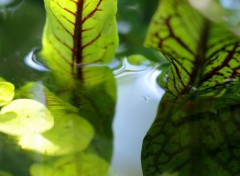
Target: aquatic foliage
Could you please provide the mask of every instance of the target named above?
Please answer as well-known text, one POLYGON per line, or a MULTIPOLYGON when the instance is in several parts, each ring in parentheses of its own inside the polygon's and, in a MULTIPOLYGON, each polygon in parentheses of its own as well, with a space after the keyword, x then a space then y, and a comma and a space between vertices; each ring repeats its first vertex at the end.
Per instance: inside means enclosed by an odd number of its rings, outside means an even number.
POLYGON ((42 163, 32 165, 30 171, 31 175, 34 176, 56 176, 69 175, 73 176, 86 175, 90 176, 107 175, 109 167, 109 165, 107 162, 100 158, 96 155, 89 153, 78 153, 76 154, 67 156, 59 158, 53 161, 42 163))
POLYGON ((0 84, 0 106, 2 106, 8 103, 13 99, 14 95, 14 89, 15 89, 14 85, 8 82, 4 81, 2 81, 0 80, 1 81, 0 84))
POLYGON ((58 82, 61 82, 65 87, 74 84, 74 79, 77 79, 86 85, 94 85, 101 81, 99 77, 106 72, 104 69, 97 69, 93 70, 93 68, 87 66, 93 66, 97 64, 104 64, 108 63, 112 60, 115 53, 115 50, 118 44, 118 39, 115 15, 117 6, 116 4, 116 0, 75 0, 71 1, 59 0, 45 0, 45 8, 47 13, 47 17, 44 31, 43 42, 42 40, 43 47, 40 54, 43 58, 42 60, 53 72, 57 78, 58 82), (66 80, 68 83, 66 86, 66 80))
POLYGON ((113 138, 112 131, 112 120, 114 116, 116 93, 115 79, 111 70, 107 65, 113 60, 116 48, 118 44, 117 26, 115 17, 117 8, 117 4, 116 0, 74 0, 70 1, 60 0, 45 0, 46 18, 42 41, 42 47, 37 54, 37 60, 48 68, 49 73, 45 75, 41 82, 33 82, 22 85, 15 90, 13 84, 5 81, 0 81, 0 106, 2 106, 0 114, 0 130, 2 134, 9 135, 14 142, 16 146, 21 148, 25 155, 34 153, 39 154, 40 158, 31 158, 27 158, 32 161, 31 174, 34 175, 39 174, 38 170, 47 175, 46 170, 37 166, 42 162, 43 167, 46 163, 52 169, 51 172, 58 174, 59 172, 53 161, 65 162, 65 158, 70 158, 72 167, 64 167, 64 175, 84 175, 107 175, 109 168, 109 163, 112 153, 113 138), (48 80, 54 81, 54 85, 49 85, 48 80), (79 163, 81 164, 82 170, 80 170, 79 163))
POLYGON ((148 46, 159 50, 161 54, 168 62, 164 70, 158 80, 159 84, 167 91, 160 102, 157 116, 152 126, 144 140, 142 159, 144 175, 152 175, 176 174, 179 176, 185 176, 222 175, 226 176, 237 175, 240 171, 239 159, 240 154, 239 137, 239 123, 240 117, 238 108, 240 101, 239 95, 240 57, 240 39, 226 28, 218 24, 206 20, 200 13, 190 6, 188 0, 161 0, 159 7, 152 20, 145 43, 148 46))

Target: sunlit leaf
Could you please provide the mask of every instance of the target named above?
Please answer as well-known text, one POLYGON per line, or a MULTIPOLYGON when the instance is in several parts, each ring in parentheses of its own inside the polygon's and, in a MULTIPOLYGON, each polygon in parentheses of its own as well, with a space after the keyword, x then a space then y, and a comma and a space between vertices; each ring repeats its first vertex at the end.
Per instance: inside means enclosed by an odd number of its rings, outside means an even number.
POLYGON ((144 175, 161 175, 167 173, 172 174, 176 173, 180 176, 213 176, 218 175, 225 176, 238 175, 240 172, 240 162, 239 127, 240 117, 238 108, 240 104, 239 88, 240 64, 240 39, 232 33, 220 25, 208 21, 189 5, 188 0, 161 0, 159 7, 151 23, 145 44, 160 51, 163 56, 168 60, 169 64, 165 63, 164 70, 158 80, 160 84, 166 91, 160 103, 156 119, 144 140, 142 156, 144 175))
POLYGON ((15 135, 19 136, 33 133, 39 133, 44 132, 52 128, 54 124, 54 119, 50 111, 42 104, 36 101, 29 99, 19 99, 13 101, 7 105, 2 108, 0 115, 0 131, 7 134, 11 135, 15 135))
MULTIPOLYGON (((43 48, 40 53, 43 58, 42 60, 53 72, 61 83, 65 84, 66 80, 70 86, 71 84, 71 79, 74 78, 81 80, 83 82, 89 82, 94 83, 100 72, 89 71, 87 66, 97 64, 105 64, 110 62, 113 58, 118 42, 116 23, 115 17, 116 11, 116 0, 74 0, 70 1, 60 0, 44 0, 47 16, 43 39, 43 48)), ((104 75, 104 72, 100 73, 104 75)))
POLYGON ((9 82, 5 82, 0 80, 0 106, 2 106, 8 103, 13 99, 14 95, 14 85, 9 82))
POLYGON ((239 64, 239 53, 240 49, 239 38, 221 26, 211 23, 201 16, 197 11, 190 7, 190 6, 186 0, 176 1, 178 0, 171 0, 169 1, 163 0, 160 4, 158 9, 151 23, 145 45, 160 50, 165 56, 167 60, 171 63, 171 67, 163 80, 161 80, 161 84, 169 92, 173 95, 178 97, 184 94, 195 92, 197 88, 201 92, 204 88, 204 94, 208 90, 212 90, 221 87, 229 85, 239 80, 240 71, 239 64))
POLYGON ((61 176, 65 175, 74 176, 82 176, 80 175, 87 176, 103 176, 107 175, 109 167, 108 163, 96 155, 90 154, 80 153, 82 154, 77 154, 74 156, 66 156, 61 158, 54 162, 37 164, 32 165, 30 171, 32 176, 61 176))
POLYGON ((84 119, 74 114, 70 114, 70 113, 66 111, 53 112, 55 122, 54 127, 50 130, 42 134, 30 133, 20 137, 19 140, 19 144, 23 149, 30 150, 41 153, 46 155, 53 156, 63 155, 80 151, 82 151, 88 146, 92 139, 94 134, 94 131, 91 125, 84 119))
MULTIPOLYGON (((40 102, 46 102, 46 105, 56 118, 55 123, 55 124, 59 124, 57 122, 62 116, 65 120, 69 115, 71 119, 72 114, 76 119, 76 115, 81 119, 87 117, 86 120, 88 120, 94 128, 95 134, 93 140, 91 141, 92 137, 92 127, 88 130, 91 130, 87 134, 89 137, 88 141, 84 142, 93 142, 90 145, 93 151, 104 157, 104 159, 110 159, 112 151, 112 131, 111 127, 112 121, 112 117, 114 113, 114 102, 113 97, 115 92, 114 89, 115 85, 112 81, 113 77, 111 73, 106 75, 106 80, 110 79, 100 86, 94 87, 86 91, 85 89, 81 89, 78 91, 76 96, 80 98, 76 100, 76 105, 79 102, 84 102, 84 105, 80 106, 79 109, 64 101, 52 93, 40 83, 28 83, 17 92, 16 96, 18 97, 31 98, 40 102), (112 92, 112 96, 106 93, 106 89, 112 92), (89 96, 93 94, 95 96, 89 96)), ((81 137, 81 135, 76 132, 69 132, 70 138, 75 133, 81 137)), ((55 128, 51 129, 54 131, 55 128)), ((68 145, 67 143, 63 145, 68 145)), ((79 144, 80 146, 83 144, 79 144)), ((60 121, 61 124, 61 118, 60 121)))
POLYGON ((40 134, 30 133, 20 137, 19 140, 19 145, 23 148, 27 150, 31 150, 37 152, 47 155, 54 156, 67 154, 76 152, 84 150, 90 143, 93 138, 94 134, 94 130, 92 125, 86 120, 79 116, 77 108, 64 101, 60 98, 55 95, 46 88, 40 83, 28 83, 17 92, 16 96, 31 98, 35 100, 46 104, 47 108, 50 110, 53 115, 54 119, 54 125, 49 131, 40 134))
POLYGON ((44 86, 42 82, 30 82, 28 83, 27 83, 16 92, 16 97, 19 98, 26 98, 35 100, 41 103, 46 105, 49 110, 53 112, 61 110, 61 111, 65 111, 66 110, 72 113, 77 113, 78 111, 78 109, 72 105, 62 99, 54 94, 45 87, 44 86))
POLYGON ((116 90, 115 79, 112 72, 107 66, 114 58, 115 50, 118 44, 118 40, 116 20, 117 0, 74 0, 70 1, 60 0, 44 0, 47 17, 43 35, 42 48, 38 55, 38 60, 46 65, 54 76, 56 94, 64 100, 77 107, 78 113, 92 124, 97 135, 95 135, 91 145, 92 150, 106 159, 110 159, 112 150, 112 121, 115 108, 116 90))

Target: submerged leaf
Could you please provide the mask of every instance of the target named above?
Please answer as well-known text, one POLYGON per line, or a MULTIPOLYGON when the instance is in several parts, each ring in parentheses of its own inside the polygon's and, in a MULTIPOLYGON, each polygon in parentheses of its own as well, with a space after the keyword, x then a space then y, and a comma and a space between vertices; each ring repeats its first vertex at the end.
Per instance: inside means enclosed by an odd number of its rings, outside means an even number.
POLYGON ((62 112, 54 112, 54 116, 55 122, 54 127, 50 130, 44 133, 40 134, 30 133, 20 137, 19 140, 19 144, 23 149, 30 150, 46 155, 51 156, 56 156, 63 155, 80 151, 82 151, 87 148, 93 137, 94 133, 93 127, 84 119, 74 114, 70 114, 64 111, 62 112))
POLYGON ((105 79, 110 81, 103 82, 106 83, 98 87, 87 90, 81 89, 79 91, 79 98, 75 101, 84 102, 84 105, 80 106, 79 109, 68 103, 64 101, 59 97, 58 97, 51 92, 40 83, 28 83, 17 92, 16 96, 18 97, 31 98, 37 101, 41 102, 45 102, 48 109, 53 113, 55 120, 55 127, 45 134, 40 136, 41 140, 45 143, 42 147, 38 148, 31 143, 31 138, 35 138, 37 141, 37 136, 27 136, 20 141, 22 146, 27 149, 34 150, 44 153, 44 149, 48 150, 47 155, 60 155, 64 153, 71 153, 75 151, 83 150, 83 146, 87 146, 91 142, 91 147, 94 151, 99 153, 99 155, 104 156, 104 159, 110 159, 112 150, 112 131, 111 126, 112 122, 112 118, 114 111, 114 104, 113 100, 115 83, 112 86, 112 74, 107 74, 105 79), (74 120, 87 122, 86 126, 81 129, 82 125, 70 128, 68 132, 66 128, 60 129, 66 120, 74 120), (56 140, 62 136, 57 133, 65 133, 65 138, 68 138, 72 144, 72 146, 62 140, 58 141, 56 140), (81 142, 73 139, 75 135, 80 138, 85 138, 81 142), (112 95, 106 94, 106 89, 113 93, 112 95), (57 141, 52 144, 48 144, 50 140, 57 141), (87 117, 86 120, 81 117, 87 117), (62 149, 66 146, 66 150, 62 149), (93 135, 95 130, 95 135, 93 135), (109 126, 109 128, 105 127, 109 126))
POLYGON ((0 80, 0 106, 2 106, 8 103, 13 99, 14 95, 14 85, 9 82, 5 82, 0 80))
POLYGON ((70 86, 72 84, 70 79, 76 78, 84 82, 93 80, 100 73, 89 71, 87 66, 97 64, 105 64, 110 62, 113 58, 118 42, 117 30, 115 17, 116 11, 116 0, 75 0, 71 1, 59 0, 45 0, 45 5, 47 16, 43 39, 43 48, 40 53, 43 58, 43 62, 51 69, 56 76, 59 82, 63 84, 67 81, 70 86))
POLYGON ((86 120, 79 116, 77 108, 64 101, 60 98, 55 95, 42 85, 39 83, 28 83, 17 92, 17 96, 34 99, 37 101, 45 103, 47 107, 53 115, 54 119, 54 125, 51 129, 44 133, 38 134, 33 133, 33 134, 30 133, 20 137, 19 140, 19 144, 23 149, 30 150, 43 154, 53 156, 63 155, 76 152, 81 151, 87 148, 94 136, 94 130, 92 125, 86 120))
POLYGON ((12 135, 20 136, 22 135, 31 134, 44 132, 52 128, 54 124, 54 119, 50 111, 42 104, 36 101, 29 99, 19 99, 13 101, 7 105, 2 108, 0 115, 0 131, 7 134, 12 135))
POLYGON ((240 65, 240 39, 222 26, 208 21, 189 5, 188 0, 161 0, 159 7, 152 21, 145 44, 158 50, 162 53, 169 62, 170 67, 166 68, 158 80, 160 84, 166 91, 160 103, 157 116, 152 126, 144 140, 142 158, 144 175, 155 176, 167 173, 182 176, 213 176, 217 175, 226 176, 238 175, 240 172, 240 162, 239 127, 240 118, 238 108, 240 104, 239 89, 240 65))
POLYGON ((32 176, 61 176, 65 175, 74 176, 79 176, 83 175, 92 176, 102 176, 107 175, 109 167, 108 163, 96 155, 91 154, 87 153, 80 153, 82 154, 78 154, 75 156, 66 156, 61 158, 54 162, 44 164, 44 163, 32 165, 30 171, 32 176))

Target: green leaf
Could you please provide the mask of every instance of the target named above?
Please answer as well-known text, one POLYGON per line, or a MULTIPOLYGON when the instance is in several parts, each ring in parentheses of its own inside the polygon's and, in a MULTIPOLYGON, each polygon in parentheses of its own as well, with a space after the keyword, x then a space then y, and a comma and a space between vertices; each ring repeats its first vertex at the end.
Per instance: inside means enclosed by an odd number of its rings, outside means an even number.
POLYGON ((112 72, 107 65, 113 60, 116 48, 118 44, 118 39, 116 19, 117 4, 117 0, 74 0, 70 1, 60 0, 44 0, 47 17, 44 29, 42 44, 42 48, 39 54, 40 61, 46 65, 51 71, 50 73, 54 75, 56 87, 53 88, 54 92, 65 101, 77 107, 78 114, 89 121, 93 126, 97 135, 95 135, 91 145, 92 150, 108 160, 111 158, 112 146, 112 120, 114 115, 116 94, 116 90, 115 79, 112 72))
POLYGON ((239 38, 221 26, 209 22, 190 6, 186 0, 177 1, 173 0, 168 1, 164 0, 160 4, 160 6, 152 20, 145 43, 145 45, 157 49, 163 53, 168 61, 171 63, 171 67, 164 79, 160 83, 172 96, 176 96, 178 97, 184 94, 195 92, 198 89, 199 94, 208 91, 216 90, 219 88, 229 86, 239 80, 240 70, 238 66, 239 50, 239 38))
MULTIPOLYGON (((47 14, 46 24, 45 24, 43 40, 43 47, 40 54, 43 58, 42 60, 53 72, 57 78, 59 83, 63 84, 66 88, 66 82, 68 82, 68 86, 74 85, 73 79, 77 79, 86 84, 90 83, 95 85, 96 78, 101 70, 93 73, 87 66, 92 65, 109 63, 113 58, 118 41, 116 22, 115 16, 117 7, 116 0, 94 0, 90 1, 86 0, 75 0, 71 1, 59 0, 44 0, 47 14)), ((100 72, 102 76, 105 72, 100 72)))
MULTIPOLYGON (((60 0, 44 0, 47 18, 43 33, 42 48, 38 54, 38 59, 50 69, 50 74, 54 76, 54 85, 46 84, 63 102, 75 106, 76 114, 90 122, 96 133, 88 148, 101 156, 105 159, 110 159, 112 150, 112 120, 114 115, 116 94, 116 90, 115 79, 111 70, 109 69, 108 64, 113 60, 116 48, 118 44, 118 39, 116 19, 117 4, 117 0, 74 0, 70 1, 60 0)), ((46 95, 46 99, 53 97, 48 95, 47 90, 43 90, 43 95, 46 95)), ((59 107, 65 106, 58 102, 59 107)), ((51 111, 51 105, 49 108, 51 111)))
POLYGON ((101 158, 96 155, 95 155, 88 153, 81 153, 74 156, 71 156, 73 155, 63 157, 53 162, 36 164, 32 165, 30 171, 32 176, 60 176, 64 175, 79 176, 83 175, 92 176, 102 176, 107 175, 109 167, 108 163, 101 158))
POLYGON ((150 65, 150 61, 148 60, 142 55, 134 54, 136 55, 132 55, 128 56, 127 60, 130 64, 135 65, 150 65))
POLYGON ((208 21, 189 5, 188 0, 161 0, 159 7, 152 20, 148 33, 145 44, 160 51, 169 62, 169 67, 164 66, 164 70, 158 80, 160 84, 166 92, 160 103, 156 119, 150 129, 144 140, 142 156, 143 169, 144 175, 151 175, 177 174, 180 176, 213 176, 217 175, 224 176, 238 175, 240 172, 240 162, 239 127, 240 117, 238 108, 240 104, 239 89, 240 63, 240 39, 232 33, 220 25, 208 21))
MULTIPOLYGON (((115 93, 115 82, 113 82, 113 74, 109 71, 105 76, 106 81, 98 86, 87 89, 80 87, 78 91, 76 91, 76 97, 79 97, 75 101, 76 104, 81 104, 81 102, 85 103, 78 108, 68 103, 55 95, 46 88, 40 83, 29 83, 24 86, 19 90, 17 91, 16 96, 19 98, 31 98, 37 101, 42 102, 47 102, 47 108, 53 113, 55 120, 56 125, 65 121, 67 117, 76 119, 78 122, 77 117, 80 119, 86 119, 90 122, 92 126, 86 125, 87 128, 85 132, 85 126, 83 129, 79 128, 79 131, 83 130, 84 135, 90 137, 83 141, 83 145, 80 141, 72 141, 73 145, 77 142, 79 143, 73 151, 77 151, 79 147, 84 146, 90 142, 91 142, 90 146, 87 148, 91 148, 92 152, 95 152, 105 159, 109 160, 111 158, 112 150, 112 118, 114 113, 115 107, 115 101, 113 97, 115 93), (93 135, 92 128, 94 128, 95 134, 92 140, 93 135), (112 95, 106 91, 112 92, 112 95)), ((76 135, 80 137, 84 137, 74 128, 72 132, 66 133, 66 138, 72 138, 76 135)), ((58 131, 54 128, 45 134, 50 134, 52 130, 56 137, 51 137, 55 141, 59 137, 58 133, 62 131, 56 132, 58 131)), ((26 148, 34 148, 28 144, 26 139, 26 143, 21 145, 26 145, 26 148)), ((61 144, 63 140, 58 142, 60 146, 70 145, 68 143, 61 144)), ((62 152, 60 151, 55 153, 53 151, 51 155, 56 155, 62 152)), ((61 149, 67 154, 68 150, 61 149)))
POLYGON ((0 80, 0 106, 2 106, 8 103, 13 99, 14 95, 14 85, 9 82, 7 82, 0 80))
POLYGON ((46 103, 47 108, 50 110, 53 115, 54 119, 54 126, 49 130, 43 133, 29 133, 24 135, 19 138, 19 144, 23 149, 35 151, 45 155, 54 156, 63 155, 80 151, 82 151, 87 148, 93 138, 94 134, 94 130, 92 125, 86 120, 80 116, 79 116, 77 108, 62 100, 40 84, 38 83, 28 83, 17 92, 17 96, 34 99, 40 102, 46 103))
POLYGON ((54 119, 52 115, 48 109, 42 104, 36 101, 29 99, 19 99, 13 101, 7 105, 2 108, 0 115, 0 131, 7 134, 12 135, 20 136, 33 133, 32 134, 44 132, 52 128, 54 124, 54 119))
POLYGON ((46 132, 41 134, 35 133, 30 133, 20 137, 19 140, 19 144, 23 149, 41 153, 42 154, 50 156, 56 156, 68 154, 80 151, 82 151, 87 148, 93 137, 94 131, 92 125, 84 119, 80 117, 75 114, 71 114, 65 111, 59 111, 57 112, 53 112, 55 121, 54 127, 50 130, 46 132))

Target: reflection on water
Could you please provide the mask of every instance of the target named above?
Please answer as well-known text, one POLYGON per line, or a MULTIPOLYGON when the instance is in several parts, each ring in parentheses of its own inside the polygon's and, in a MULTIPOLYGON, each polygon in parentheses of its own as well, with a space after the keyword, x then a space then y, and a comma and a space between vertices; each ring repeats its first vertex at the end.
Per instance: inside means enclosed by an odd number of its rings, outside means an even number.
POLYGON ((125 60, 124 58, 121 64, 121 67, 115 70, 114 71, 115 76, 120 77, 124 76, 125 75, 130 75, 127 73, 131 72, 129 73, 134 73, 143 71, 149 69, 150 63, 150 62, 145 61, 148 63, 143 63, 139 65, 134 65, 129 63, 126 57, 125 60))
POLYGON ((32 68, 33 69, 40 71, 49 71, 49 69, 47 68, 39 62, 38 61, 36 57, 36 51, 37 53, 39 49, 35 49, 33 50, 26 56, 24 60, 25 64, 32 68))
POLYGON ((148 65, 140 65, 138 66, 130 64, 126 59, 124 59, 123 66, 119 69, 115 71, 116 77, 117 79, 118 91, 116 113, 113 126, 114 132, 114 151, 112 161, 112 166, 116 176, 141 176, 142 174, 141 163, 140 159, 142 143, 144 137, 147 131, 154 120, 159 102, 164 92, 156 83, 156 79, 160 72, 153 67, 148 65))

